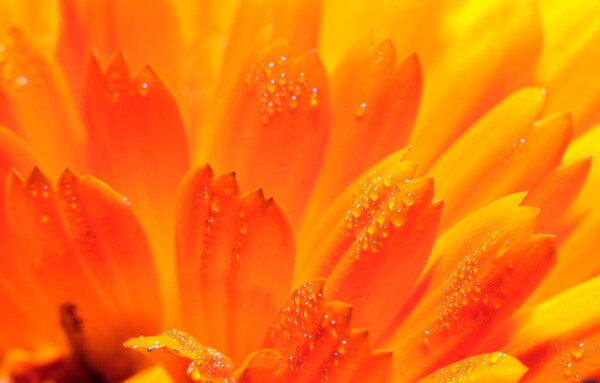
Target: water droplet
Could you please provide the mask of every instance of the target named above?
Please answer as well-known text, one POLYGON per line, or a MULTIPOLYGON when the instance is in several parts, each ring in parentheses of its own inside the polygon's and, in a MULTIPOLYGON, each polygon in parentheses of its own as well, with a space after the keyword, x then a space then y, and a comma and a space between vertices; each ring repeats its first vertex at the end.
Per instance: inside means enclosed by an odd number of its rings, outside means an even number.
POLYGON ((40 219, 43 224, 49 223, 48 222, 49 220, 48 216, 44 215, 40 217, 42 218, 40 219))
POLYGON ((403 199, 403 201, 406 206, 411 206, 414 204, 415 200, 414 201, 414 196, 412 196, 412 193, 408 193, 403 199))
POLYGON ((247 224, 243 222, 242 221, 239 225, 239 231, 241 234, 245 234, 247 231, 247 224))
POLYGON ((359 119, 363 117, 366 111, 366 103, 363 102, 356 110, 355 113, 355 117, 359 119))
POLYGON ((28 82, 28 81, 27 77, 23 76, 19 76, 18 78, 17 76, 16 82, 19 86, 23 86, 27 84, 28 82))
POLYGON ((571 355, 577 360, 581 359, 582 356, 584 351, 584 343, 580 343, 571 351, 571 355))
POLYGON ((138 93, 142 96, 148 95, 147 94, 149 90, 149 87, 147 83, 143 82, 140 85, 139 89, 138 87, 138 93))

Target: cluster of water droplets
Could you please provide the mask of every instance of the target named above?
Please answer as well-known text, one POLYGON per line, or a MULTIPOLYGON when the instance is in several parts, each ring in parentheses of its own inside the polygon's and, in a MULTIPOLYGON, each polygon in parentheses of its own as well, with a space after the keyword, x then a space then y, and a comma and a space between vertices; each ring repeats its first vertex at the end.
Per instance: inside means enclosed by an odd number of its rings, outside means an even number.
POLYGON ((471 383, 476 382, 480 376, 486 377, 486 370, 493 368, 505 358, 506 358, 506 354, 496 352, 485 356, 483 360, 477 357, 471 357, 444 368, 440 369, 433 373, 432 380, 441 383, 471 383))
POLYGON ((318 104, 319 94, 318 88, 309 86, 306 76, 304 72, 295 73, 290 70, 291 65, 286 57, 283 56, 278 59, 253 65, 250 71, 246 76, 245 80, 246 84, 251 90, 257 94, 259 101, 259 111, 262 124, 267 124, 273 116, 286 110, 294 110, 305 104, 315 108, 318 104))
POLYGON ((415 201, 412 193, 405 190, 410 179, 396 180, 392 173, 379 173, 375 169, 360 181, 359 185, 354 191, 350 202, 350 206, 345 215, 344 224, 348 235, 354 238, 353 248, 356 259, 367 252, 373 253, 377 252, 381 246, 383 241, 389 234, 391 227, 399 227, 405 222, 408 208, 413 205, 415 201))
POLYGON ((580 382, 582 378, 578 370, 577 366, 585 357, 590 355, 593 351, 593 345, 578 341, 571 341, 569 342, 562 341, 554 343, 554 353, 557 357, 552 364, 556 370, 556 374, 574 382, 580 382))
MULTIPOLYGON (((435 328, 427 329, 424 333, 424 344, 428 349, 430 342, 430 338, 439 332, 444 333, 451 331, 469 330, 479 327, 495 309, 500 308, 502 301, 499 296, 489 296, 482 288, 478 276, 483 253, 487 252, 491 257, 491 262, 497 262, 506 252, 507 247, 496 242, 498 231, 493 231, 483 235, 477 243, 465 254, 442 284, 440 291, 440 305, 435 328)), ((501 294, 500 288, 495 294, 501 294)))

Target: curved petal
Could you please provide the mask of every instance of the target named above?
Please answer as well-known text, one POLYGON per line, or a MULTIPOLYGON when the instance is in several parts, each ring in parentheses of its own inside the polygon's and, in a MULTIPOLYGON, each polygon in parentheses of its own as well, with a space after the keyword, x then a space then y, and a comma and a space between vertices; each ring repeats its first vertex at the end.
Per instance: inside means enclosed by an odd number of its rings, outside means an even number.
POLYGON ((582 381, 588 378, 597 377, 600 372, 598 346, 600 342, 600 330, 598 323, 600 317, 599 302, 600 298, 599 291, 600 277, 597 277, 561 293, 550 299, 536 306, 532 310, 523 312, 511 321, 508 332, 502 334, 508 343, 503 348, 518 356, 530 369, 523 381, 527 382, 534 381, 563 382, 582 381))
POLYGON ((552 238, 547 236, 532 236, 537 213, 534 209, 514 206, 519 202, 513 195, 496 202, 467 218, 443 236, 434 250, 429 270, 422 279, 422 287, 415 290, 416 307, 403 309, 410 314, 395 332, 388 343, 395 351, 395 367, 404 379, 416 378, 452 361, 468 355, 494 331, 496 325, 501 324, 515 312, 531 293, 555 261, 556 251, 552 238))
POLYGON ((530 83, 531 71, 541 48, 541 30, 538 12, 534 1, 508 0, 493 1, 460 3, 445 25, 448 43, 448 47, 432 68, 424 70, 426 79, 423 93, 422 108, 409 144, 414 148, 409 158, 423 166, 426 171, 439 155, 472 123, 493 105, 521 86, 530 83))
MULTIPOLYGON (((77 309, 83 319, 85 334, 93 334, 94 342, 83 341, 84 353, 94 367, 112 365, 111 370, 101 370, 115 378, 127 373, 118 361, 128 363, 129 357, 114 358, 121 354, 120 337, 131 335, 131 331, 145 328, 150 331, 157 326, 156 308, 160 306, 158 299, 157 279, 146 238, 128 203, 118 194, 93 177, 78 177, 66 171, 56 187, 36 168, 26 182, 12 173, 7 184, 6 210, 13 238, 18 242, 21 250, 15 262, 15 268, 30 278, 15 280, 15 287, 40 298, 39 309, 44 320, 58 317, 59 309, 70 315, 71 320, 77 320, 72 312, 77 309)), ((68 336, 70 330, 63 324, 68 336)))
POLYGON ((352 50, 338 65, 332 76, 332 111, 331 132, 325 153, 322 166, 309 208, 304 219, 304 225, 310 225, 320 213, 335 197, 341 191, 363 172, 388 155, 400 149, 406 144, 418 111, 422 85, 422 71, 417 57, 414 53, 397 63, 395 48, 389 40, 376 44, 366 39, 352 50))
POLYGON ((138 69, 150 62, 167 81, 177 95, 182 84, 183 55, 184 49, 181 28, 175 11, 170 1, 166 0, 122 1, 108 0, 95 0, 82 2, 75 0, 59 0, 62 22, 62 28, 59 40, 58 53, 59 60, 69 78, 72 90, 78 98, 85 96, 86 61, 93 48, 102 58, 106 58, 121 49, 128 58, 133 68, 138 69))
POLYGON ((520 382, 521 377, 527 372, 527 368, 517 359, 504 353, 497 352, 495 353, 483 354, 470 357, 440 369, 420 380, 416 383, 456 382, 466 381, 488 383, 515 383, 520 382))
POLYGON ((223 350, 239 363, 253 350, 257 349, 269 324, 288 294, 292 277, 295 247, 291 223, 281 207, 271 199, 266 199, 260 190, 241 196, 235 176, 230 174, 215 178, 211 169, 206 166, 191 170, 183 180, 179 191, 176 227, 178 270, 184 320, 187 327, 199 336, 202 341, 223 350))
POLYGON ((87 169, 87 160, 82 152, 87 139, 82 123, 68 90, 62 74, 54 61, 46 56, 30 42, 21 30, 11 29, 1 44, 3 48, 0 54, 2 85, 0 92, 0 122, 15 132, 29 144, 52 177, 58 177, 63 169, 67 167, 83 170, 87 169))
POLYGON ((150 67, 146 67, 132 79, 123 55, 117 55, 105 71, 101 69, 97 59, 93 57, 88 68, 88 79, 86 95, 86 115, 90 140, 88 151, 93 172, 125 195, 133 204, 134 209, 139 216, 151 242, 156 265, 161 269, 160 284, 163 303, 167 317, 176 310, 172 306, 175 285, 175 266, 172 235, 174 202, 179 182, 189 167, 188 147, 182 118, 172 94, 150 67))
MULTIPOLYGON (((441 156, 428 173, 435 178, 439 185, 436 189, 436 197, 444 200, 447 206, 442 223, 444 228, 478 208, 506 194, 533 189, 558 165, 570 139, 572 124, 569 115, 553 115, 535 123, 528 118, 519 119, 524 110, 514 110, 502 115, 504 107, 521 98, 540 96, 540 89, 528 89, 518 93, 492 111, 478 122, 441 156), (494 125, 494 117, 500 117, 499 125, 501 129, 494 125), (484 187, 472 188, 476 184, 486 185, 484 187)), ((534 109, 539 111, 540 103, 534 109)), ((523 109, 527 107, 516 106, 523 109)))
POLYGON ((280 40, 268 48, 259 59, 247 68, 247 72, 239 77, 226 110, 216 128, 216 136, 212 146, 211 162, 222 171, 238 170, 241 184, 244 188, 263 187, 285 206, 293 219, 297 222, 311 191, 319 169, 329 129, 329 94, 327 73, 314 50, 295 58, 287 42, 280 40))

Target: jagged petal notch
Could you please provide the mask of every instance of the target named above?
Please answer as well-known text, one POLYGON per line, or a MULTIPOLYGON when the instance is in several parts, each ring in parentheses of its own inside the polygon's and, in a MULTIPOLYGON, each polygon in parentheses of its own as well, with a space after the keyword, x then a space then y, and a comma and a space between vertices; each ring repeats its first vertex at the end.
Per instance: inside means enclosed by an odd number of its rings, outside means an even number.
POLYGON ((292 277, 295 254, 295 244, 292 226, 285 212, 272 198, 266 199, 261 189, 241 196, 235 173, 216 177, 210 167, 204 166, 190 171, 181 183, 178 201, 176 235, 179 281, 185 325, 207 343, 226 351, 239 364, 251 351, 257 349, 269 325, 288 295, 292 277))

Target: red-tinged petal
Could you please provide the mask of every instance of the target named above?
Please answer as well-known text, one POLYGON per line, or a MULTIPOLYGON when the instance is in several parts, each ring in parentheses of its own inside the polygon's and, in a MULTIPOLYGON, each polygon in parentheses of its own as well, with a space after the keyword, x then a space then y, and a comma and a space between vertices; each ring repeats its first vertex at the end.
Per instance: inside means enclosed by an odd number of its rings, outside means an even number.
POLYGON ((292 277, 295 246, 291 224, 281 207, 271 199, 266 200, 260 190, 241 197, 235 176, 231 174, 215 178, 209 167, 200 167, 188 173, 182 182, 179 192, 176 229, 179 277, 182 302, 183 316, 187 326, 205 342, 226 351, 238 363, 253 350, 257 349, 268 326, 287 296, 292 277))
POLYGON ((443 267, 443 259, 426 279, 431 281, 431 286, 407 319, 393 336, 389 343, 395 352, 395 371, 401 379, 411 380, 422 376, 444 365, 469 355, 515 312, 537 286, 554 262, 556 255, 556 250, 552 238, 547 236, 534 236, 524 242, 499 251, 495 246, 489 248, 484 244, 474 251, 465 253, 455 261, 443 267))
MULTIPOLYGON (((412 181, 394 191, 382 188, 381 200, 372 205, 370 197, 366 197, 367 202, 357 216, 351 213, 347 215, 345 223, 354 225, 347 229, 351 242, 329 276, 325 288, 325 296, 329 299, 335 299, 350 303, 355 307, 355 325, 368 328, 377 340, 404 302, 425 266, 436 236, 443 205, 439 203, 431 204, 433 193, 433 179, 426 178, 412 181), (390 210, 390 204, 397 206, 390 210)), ((371 193, 371 189, 364 194, 371 193)))
POLYGON ((376 351, 363 362, 350 381, 352 383, 391 383, 393 378, 392 361, 393 353, 390 351, 376 351))
MULTIPOLYGON (((397 211, 394 206, 402 207, 401 196, 389 195, 385 193, 395 192, 413 178, 417 167, 415 164, 403 161, 406 151, 400 151, 390 155, 353 182, 328 208, 325 212, 321 212, 318 221, 311 225, 307 225, 299 236, 299 256, 296 263, 295 274, 295 284, 317 276, 326 276, 330 274, 334 267, 354 240, 354 236, 349 234, 348 224, 355 226, 352 222, 347 222, 345 218, 351 218, 348 214, 353 212, 357 214, 367 207, 368 203, 381 204, 384 199, 394 197, 394 202, 391 207, 389 214, 397 211)), ((383 222, 391 219, 382 213, 383 222)), ((376 215, 377 211, 367 212, 371 215, 376 215)), ((367 219, 363 219, 365 225, 369 223, 367 219)), ((396 214, 395 218, 401 218, 400 214, 396 214)))
POLYGON ((225 171, 236 170, 240 175, 240 184, 245 188, 263 187, 285 206, 294 220, 298 220, 313 186, 321 162, 329 127, 329 95, 326 71, 315 52, 311 51, 297 58, 291 56, 290 46, 283 40, 273 45, 239 78, 229 104, 217 128, 211 159, 217 168, 225 171))
POLYGON ((495 353, 483 354, 470 357, 442 368, 436 371, 417 382, 419 383, 461 382, 470 382, 493 383, 501 382, 504 383, 517 383, 526 372, 527 368, 517 359, 504 353, 497 352, 495 353))
POLYGON ((410 158, 423 166, 423 170, 427 170, 442 152, 472 123, 488 109, 519 87, 531 83, 530 73, 541 48, 541 30, 538 12, 534 2, 517 0, 508 1, 498 0, 485 2, 461 3, 448 19, 444 31, 446 40, 451 42, 432 68, 425 70, 425 81, 422 106, 414 132, 409 142, 414 149, 410 158))
MULTIPOLYGON (((503 348, 518 356, 530 369, 523 381, 566 382, 583 381, 600 375, 598 346, 600 342, 600 329, 598 325, 600 311, 597 303, 600 298, 599 291, 600 278, 597 277, 565 291, 521 314, 513 319, 502 335, 505 342, 503 348)), ((502 341, 500 336, 496 341, 502 341)))
MULTIPOLYGON (((29 146, 19 137, 11 131, 1 126, 0 127, 0 181, 4 181, 12 168, 24 173, 34 167, 34 160, 29 146)), ((0 186, 0 217, 0 245, 8 255, 11 242, 6 226, 4 210, 5 198, 4 199, 5 188, 0 186)), ((10 260, 11 256, 4 256, 0 258, 0 265, 5 266, 10 260)))
POLYGON ((175 278, 175 264, 173 254, 173 240, 170 229, 173 224, 172 214, 177 187, 189 165, 188 147, 182 119, 175 101, 170 92, 150 67, 146 67, 133 78, 130 77, 127 65, 122 55, 116 55, 104 73, 94 57, 90 62, 86 95, 88 128, 90 139, 90 160, 94 173, 125 195, 133 204, 134 209, 139 216, 151 242, 156 264, 162 270, 159 276, 165 316, 170 320, 175 309, 170 298, 176 285, 175 278))
POLYGON ((600 54, 596 48, 600 42, 600 23, 597 19, 600 15, 600 8, 596 2, 574 5, 568 1, 543 0, 538 2, 540 11, 541 20, 544 27, 544 45, 541 56, 536 69, 536 82, 546 85, 549 91, 547 111, 556 112, 568 111, 573 114, 575 134, 579 135, 600 121, 597 106, 600 99, 599 87, 600 83, 594 73, 600 62, 600 54))
POLYGON ((181 357, 189 359, 192 361, 189 365, 187 372, 190 378, 194 381, 221 383, 234 383, 234 370, 232 361, 226 356, 217 350, 213 348, 201 345, 191 336, 180 330, 169 330, 160 335, 134 338, 130 339, 124 343, 124 347, 152 352, 157 349, 164 348, 181 357))
POLYGON ((600 209, 597 208, 579 222, 577 228, 571 232, 561 245, 559 249, 560 256, 555 267, 546 279, 532 296, 528 304, 535 304, 549 298, 566 289, 600 274, 600 258, 589 255, 596 253, 600 240, 597 235, 600 224, 600 209))
POLYGON ((529 353, 519 357, 530 369, 521 382, 549 382, 554 383, 587 382, 596 378, 600 375, 600 353, 597 348, 600 343, 600 328, 596 328, 586 333, 571 335, 540 345, 529 353))
POLYGON ((490 124, 489 114, 465 134, 438 160, 428 173, 436 179, 439 186, 436 190, 436 197, 444 200, 447 206, 441 227, 446 228, 467 214, 504 195, 515 192, 532 189, 539 183, 559 164, 570 138, 571 128, 571 121, 568 115, 556 115, 548 117, 531 125, 529 123, 510 125, 510 117, 506 118, 501 129, 494 129, 490 124), (472 189, 473 184, 480 184, 486 187, 472 189))
POLYGON ((280 353, 275 350, 269 349, 264 349, 253 353, 246 359, 244 363, 236 372, 236 382, 241 383, 283 383, 287 368, 287 361, 283 359, 280 353))
POLYGON ((61 73, 54 62, 42 54, 24 35, 21 31, 12 29, 2 43, 3 49, 0 55, 1 70, 0 75, 0 122, 18 134, 31 146, 39 160, 43 162, 45 169, 56 178, 65 167, 78 168, 86 168, 86 159, 81 151, 86 141, 86 135, 61 73))
POLYGON ((352 310, 350 306, 340 302, 331 302, 326 305, 321 321, 317 327, 312 330, 298 348, 294 355, 292 355, 289 361, 289 370, 286 382, 293 383, 308 383, 313 382, 327 376, 329 370, 336 362, 340 357, 339 349, 346 343, 350 329, 350 321, 352 310))
POLYGON ((322 292, 324 280, 317 280, 308 282, 293 292, 291 296, 281 310, 278 317, 270 327, 265 338, 264 347, 278 350, 282 356, 286 359, 292 356, 303 341, 304 343, 307 334, 317 327, 325 311, 325 304, 322 292))
POLYGON ((371 356, 369 335, 367 330, 360 330, 352 329, 349 334, 337 351, 339 355, 336 359, 335 363, 328 365, 327 372, 321 379, 333 383, 345 383, 350 381, 351 379, 371 356))
POLYGON ((415 120, 420 100, 422 81, 421 67, 416 55, 412 54, 397 64, 395 49, 389 40, 373 46, 372 39, 364 40, 340 62, 332 76, 332 119, 331 134, 327 146, 320 175, 305 219, 309 225, 334 198, 351 182, 363 172, 388 155, 400 149, 405 145, 415 120))
MULTIPOLYGON (((159 306, 154 267, 146 240, 140 226, 127 203, 116 193, 100 182, 90 177, 78 178, 69 172, 65 173, 56 187, 36 168, 26 183, 14 175, 8 177, 6 203, 8 220, 14 240, 18 242, 21 251, 16 254, 15 271, 20 277, 14 281, 15 287, 39 299, 30 303, 38 306, 42 318, 51 326, 59 321, 47 319, 58 317, 60 307, 73 321, 75 307, 84 321, 83 329, 86 335, 94 334, 94 342, 84 343, 86 357, 94 367, 112 365, 106 375, 116 378, 126 373, 127 357, 114 358, 121 353, 119 337, 131 335, 132 329, 155 329, 156 321, 155 309, 159 306)), ((69 336, 69 330, 63 322, 64 329, 69 336)))
POLYGON ((526 196, 524 204, 540 208, 540 215, 538 221, 538 231, 556 234, 560 232, 564 217, 565 212, 578 195, 586 180, 592 164, 592 157, 585 155, 563 164, 550 173, 545 179, 526 196))
POLYGON ((62 29, 58 49, 58 56, 63 67, 69 78, 72 91, 79 97, 85 96, 85 64, 91 50, 96 50, 102 58, 107 58, 119 49, 125 52, 133 68, 137 69, 151 62, 160 74, 166 78, 170 86, 177 92, 180 88, 183 58, 183 44, 180 25, 171 2, 166 0, 124 1, 110 1, 96 0, 83 2, 75 0, 59 0, 62 19, 62 29))

